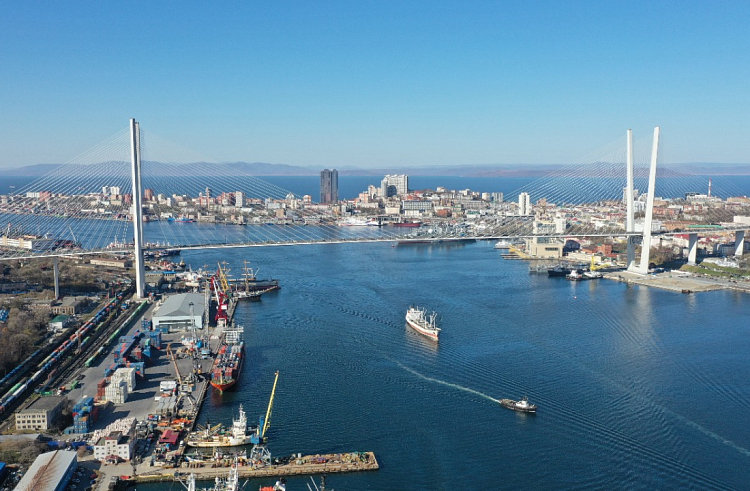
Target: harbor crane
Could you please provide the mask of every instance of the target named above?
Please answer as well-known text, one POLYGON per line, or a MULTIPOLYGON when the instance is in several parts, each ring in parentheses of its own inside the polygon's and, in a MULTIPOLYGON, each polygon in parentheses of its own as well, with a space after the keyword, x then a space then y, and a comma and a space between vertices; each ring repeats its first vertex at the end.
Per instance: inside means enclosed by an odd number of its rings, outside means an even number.
POLYGON ((279 374, 278 370, 275 374, 275 378, 269 403, 265 417, 261 416, 259 420, 259 425, 256 434, 251 437, 251 443, 258 445, 264 443, 266 440, 266 434, 270 425, 272 410, 279 374))
POLYGON ((197 402, 192 393, 192 384, 193 374, 190 375, 189 379, 183 379, 176 361, 176 357, 171 348, 172 342, 167 345, 166 351, 167 357, 172 361, 175 371, 178 383, 179 391, 179 398, 181 399, 185 398, 191 403, 191 409, 193 409, 197 406, 197 402))
POLYGON ((264 466, 270 464, 271 460, 271 455, 265 444, 266 438, 266 433, 270 425, 271 416, 276 387, 278 382, 279 372, 275 372, 275 378, 269 403, 265 417, 261 416, 259 422, 258 430, 255 434, 251 436, 251 441, 254 445, 251 451, 250 456, 251 465, 254 469, 255 465, 264 466))

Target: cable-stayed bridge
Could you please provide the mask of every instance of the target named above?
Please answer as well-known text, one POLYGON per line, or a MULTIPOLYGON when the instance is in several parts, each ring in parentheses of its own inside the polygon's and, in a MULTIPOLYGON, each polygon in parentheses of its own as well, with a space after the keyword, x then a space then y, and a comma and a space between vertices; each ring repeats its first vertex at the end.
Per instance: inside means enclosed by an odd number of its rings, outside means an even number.
POLYGON ((527 238, 535 243, 550 244, 574 237, 621 237, 630 243, 630 267, 635 268, 635 243, 656 234, 691 233, 691 240, 699 233, 738 232, 737 243, 742 241, 749 222, 735 217, 750 217, 750 205, 744 191, 726 178, 713 177, 713 193, 707 177, 684 174, 673 168, 658 166, 659 132, 637 141, 630 133, 581 160, 538 179, 506 196, 507 201, 484 199, 477 193, 436 189, 392 198, 362 194, 358 200, 335 204, 320 204, 311 196, 300 196, 229 165, 212 162, 157 136, 142 131, 133 120, 128 128, 0 201, 0 259, 11 259, 135 251, 138 258, 146 249, 244 247, 383 241, 416 242, 476 239, 527 238), (405 220, 422 220, 423 226, 416 228, 394 225, 405 220))

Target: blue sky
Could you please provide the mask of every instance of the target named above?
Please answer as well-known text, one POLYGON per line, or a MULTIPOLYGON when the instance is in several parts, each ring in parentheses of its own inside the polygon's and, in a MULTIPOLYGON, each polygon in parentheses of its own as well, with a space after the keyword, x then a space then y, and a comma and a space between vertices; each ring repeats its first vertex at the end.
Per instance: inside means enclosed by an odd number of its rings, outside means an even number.
POLYGON ((664 162, 750 163, 750 140, 747 136, 750 110, 750 2, 677 1, 421 2, 379 0, 375 1, 170 2, 32 1, 5 2, 0 20, 0 168, 67 161, 127 127, 129 117, 135 117, 145 129, 216 161, 255 161, 325 167, 383 167, 507 163, 570 163, 623 135, 629 126, 641 137, 661 125, 664 162))

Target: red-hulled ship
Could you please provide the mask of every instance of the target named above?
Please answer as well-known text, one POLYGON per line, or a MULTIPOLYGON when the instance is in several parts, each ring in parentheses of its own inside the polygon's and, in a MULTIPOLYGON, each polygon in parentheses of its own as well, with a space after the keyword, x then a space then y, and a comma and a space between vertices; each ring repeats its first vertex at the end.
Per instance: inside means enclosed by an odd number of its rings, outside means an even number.
POLYGON ((224 340, 218 352, 212 368, 212 375, 211 384, 220 391, 224 391, 235 385, 239 377, 244 355, 244 342, 242 338, 243 331, 242 328, 232 328, 224 330, 224 340))

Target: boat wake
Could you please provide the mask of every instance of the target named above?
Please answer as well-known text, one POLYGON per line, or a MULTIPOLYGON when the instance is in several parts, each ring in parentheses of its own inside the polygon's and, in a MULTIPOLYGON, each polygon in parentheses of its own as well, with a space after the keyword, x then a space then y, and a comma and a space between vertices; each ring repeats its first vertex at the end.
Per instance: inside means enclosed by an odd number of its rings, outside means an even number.
POLYGON ((404 370, 423 380, 437 384, 453 388, 457 390, 473 394, 493 402, 499 403, 500 401, 488 395, 476 390, 456 384, 424 375, 410 368, 395 360, 388 358, 391 361, 404 370))

